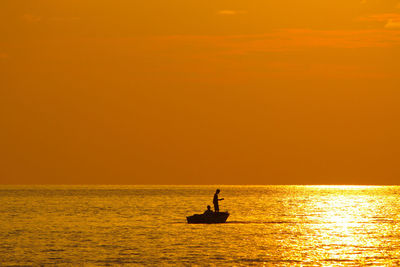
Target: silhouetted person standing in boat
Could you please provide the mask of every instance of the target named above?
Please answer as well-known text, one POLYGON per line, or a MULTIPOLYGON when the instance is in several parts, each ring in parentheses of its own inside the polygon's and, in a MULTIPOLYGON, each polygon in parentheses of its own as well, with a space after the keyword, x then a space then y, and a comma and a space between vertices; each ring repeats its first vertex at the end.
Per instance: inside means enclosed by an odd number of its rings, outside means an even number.
POLYGON ((224 200, 223 198, 219 199, 218 196, 218 195, 220 191, 221 190, 217 189, 215 194, 214 195, 213 201, 214 207, 215 212, 219 212, 219 202, 220 200, 224 200))

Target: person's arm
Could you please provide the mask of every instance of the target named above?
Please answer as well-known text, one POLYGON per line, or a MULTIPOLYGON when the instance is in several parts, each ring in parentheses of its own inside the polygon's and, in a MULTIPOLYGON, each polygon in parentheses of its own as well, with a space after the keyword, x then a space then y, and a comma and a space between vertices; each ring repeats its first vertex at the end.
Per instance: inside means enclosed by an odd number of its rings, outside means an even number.
POLYGON ((224 198, 220 198, 222 199, 217 199, 220 200, 224 200, 224 198))

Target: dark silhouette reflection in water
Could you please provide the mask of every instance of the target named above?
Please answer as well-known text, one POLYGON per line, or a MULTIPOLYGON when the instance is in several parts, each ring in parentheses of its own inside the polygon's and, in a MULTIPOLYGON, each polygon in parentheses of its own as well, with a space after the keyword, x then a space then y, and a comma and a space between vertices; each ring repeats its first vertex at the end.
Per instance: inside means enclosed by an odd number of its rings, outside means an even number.
POLYGON ((230 221, 225 223, 234 224, 295 224, 298 222, 290 221, 230 221))

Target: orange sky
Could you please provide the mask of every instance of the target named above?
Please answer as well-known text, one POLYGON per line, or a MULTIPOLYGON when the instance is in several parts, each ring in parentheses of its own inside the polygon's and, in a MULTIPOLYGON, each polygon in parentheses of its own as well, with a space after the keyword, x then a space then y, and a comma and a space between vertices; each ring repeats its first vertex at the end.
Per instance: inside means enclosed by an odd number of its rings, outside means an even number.
POLYGON ((84 0, 1 0, 0 12, 0 183, 9 184, 306 184, 399 184, 400 169, 400 0, 339 0, 331 1, 309 0, 299 1, 231 0, 209 1, 187 0, 84 0))

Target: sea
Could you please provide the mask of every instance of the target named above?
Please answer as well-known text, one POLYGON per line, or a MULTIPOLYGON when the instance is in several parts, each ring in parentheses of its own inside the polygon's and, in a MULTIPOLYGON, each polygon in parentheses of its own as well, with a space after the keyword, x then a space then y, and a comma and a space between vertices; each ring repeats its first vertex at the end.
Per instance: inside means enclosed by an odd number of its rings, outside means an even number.
POLYGON ((242 186, 212 185, 196 186, 152 185, 118 186, 114 185, 94 186, 18 186, 2 185, 0 189, 0 266, 216 266, 360 266, 364 265, 379 266, 400 266, 400 187, 394 186, 242 186), (186 216, 205 212, 207 204, 212 206, 213 194, 218 187, 221 191, 220 211, 229 211, 230 215, 225 224, 187 224, 186 216))

